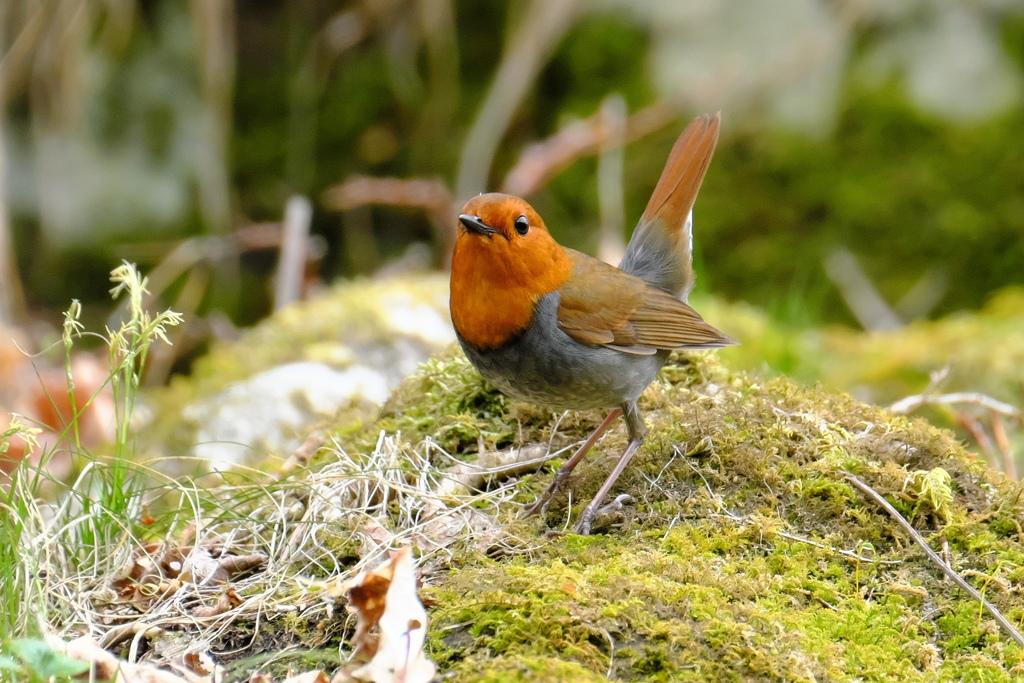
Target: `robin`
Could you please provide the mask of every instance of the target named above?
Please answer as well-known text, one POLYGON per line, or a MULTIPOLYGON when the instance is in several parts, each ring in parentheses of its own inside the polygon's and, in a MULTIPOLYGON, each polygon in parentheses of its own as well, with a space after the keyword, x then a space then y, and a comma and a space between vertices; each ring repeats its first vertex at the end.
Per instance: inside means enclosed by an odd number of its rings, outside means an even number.
POLYGON ((584 511, 574 530, 588 535, 598 507, 643 442, 647 431, 636 401, 654 379, 674 349, 712 349, 738 343, 709 325, 685 301, 694 282, 692 266, 692 208, 717 142, 721 115, 698 117, 680 134, 618 268, 556 243, 536 211, 522 198, 498 193, 481 194, 468 202, 462 210, 451 266, 450 309, 457 337, 467 356, 486 379, 508 396, 557 410, 615 408, 557 473, 550 487, 526 511, 528 515, 544 510, 580 461, 619 414, 625 418, 629 443, 610 475, 584 511))

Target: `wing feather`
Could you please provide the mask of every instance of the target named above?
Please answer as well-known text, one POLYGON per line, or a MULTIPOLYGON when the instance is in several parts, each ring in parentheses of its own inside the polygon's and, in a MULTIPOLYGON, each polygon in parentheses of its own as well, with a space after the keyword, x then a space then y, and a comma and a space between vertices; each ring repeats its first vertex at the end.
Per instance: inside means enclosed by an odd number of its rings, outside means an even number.
POLYGON ((566 283, 559 289, 560 303, 557 316, 560 329, 578 342, 588 345, 603 345, 628 353, 648 355, 659 349, 694 348, 715 348, 735 344, 733 340, 706 323, 696 311, 682 301, 634 276, 627 274, 612 266, 575 251, 566 249, 574 268, 566 283))

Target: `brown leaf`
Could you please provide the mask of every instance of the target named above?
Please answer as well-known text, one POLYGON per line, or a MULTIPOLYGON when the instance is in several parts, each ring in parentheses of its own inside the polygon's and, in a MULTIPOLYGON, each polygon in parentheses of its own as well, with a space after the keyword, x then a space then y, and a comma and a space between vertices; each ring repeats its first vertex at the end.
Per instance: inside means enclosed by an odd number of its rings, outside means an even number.
MULTIPOLYGON (((230 610, 234 606, 232 597, 233 591, 228 590, 220 596, 216 604, 211 606, 201 606, 195 607, 192 611, 193 616, 200 618, 208 618, 220 615, 230 610)), ((237 599, 237 595, 234 595, 235 599, 237 599)))
POLYGON ((286 678, 282 683, 330 683, 330 680, 322 670, 315 670, 306 672, 286 678))
POLYGON ((118 658, 98 645, 94 640, 88 637, 82 637, 66 643, 57 635, 49 635, 44 639, 53 649, 77 660, 89 663, 93 666, 96 679, 115 681, 121 683, 190 683, 187 679, 147 664, 133 664, 118 658))
POLYGON ((410 546, 405 546, 396 552, 391 560, 371 572, 362 574, 351 582, 349 593, 352 608, 357 611, 359 620, 353 642, 359 654, 366 655, 373 649, 372 660, 350 673, 356 678, 374 683, 428 683, 433 677, 437 667, 422 653, 427 624, 427 614, 417 595, 415 571, 410 546), (380 633, 372 637, 369 632, 375 625, 380 633))

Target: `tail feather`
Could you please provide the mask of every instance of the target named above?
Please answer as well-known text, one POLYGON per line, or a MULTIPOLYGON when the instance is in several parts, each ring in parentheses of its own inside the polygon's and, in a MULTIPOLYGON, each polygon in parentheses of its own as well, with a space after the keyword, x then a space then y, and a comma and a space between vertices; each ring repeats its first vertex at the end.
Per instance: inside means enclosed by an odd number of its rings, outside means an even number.
POLYGON ((689 124, 674 145, 662 174, 627 247, 619 269, 641 278, 652 285, 681 298, 685 301, 694 282, 692 263, 692 210, 696 197, 709 165, 717 142, 720 123, 720 114, 700 116, 689 124))

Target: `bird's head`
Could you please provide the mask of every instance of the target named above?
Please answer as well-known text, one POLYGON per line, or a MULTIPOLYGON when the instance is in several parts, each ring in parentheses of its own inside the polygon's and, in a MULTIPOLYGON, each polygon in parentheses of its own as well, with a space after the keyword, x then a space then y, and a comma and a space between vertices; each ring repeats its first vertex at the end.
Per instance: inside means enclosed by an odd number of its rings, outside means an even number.
POLYGON ((539 214, 523 199, 498 192, 476 196, 464 206, 459 216, 458 234, 452 259, 451 292, 451 311, 456 328, 467 341, 484 348, 497 346, 526 327, 533 313, 533 307, 540 298, 561 286, 569 276, 571 265, 564 249, 552 238, 539 214))
POLYGON ((557 246, 539 214, 524 200, 515 196, 498 193, 480 194, 466 203, 459 216, 458 241, 467 244, 474 244, 477 249, 484 250, 492 254, 491 258, 526 259, 546 259, 551 250, 557 246))

